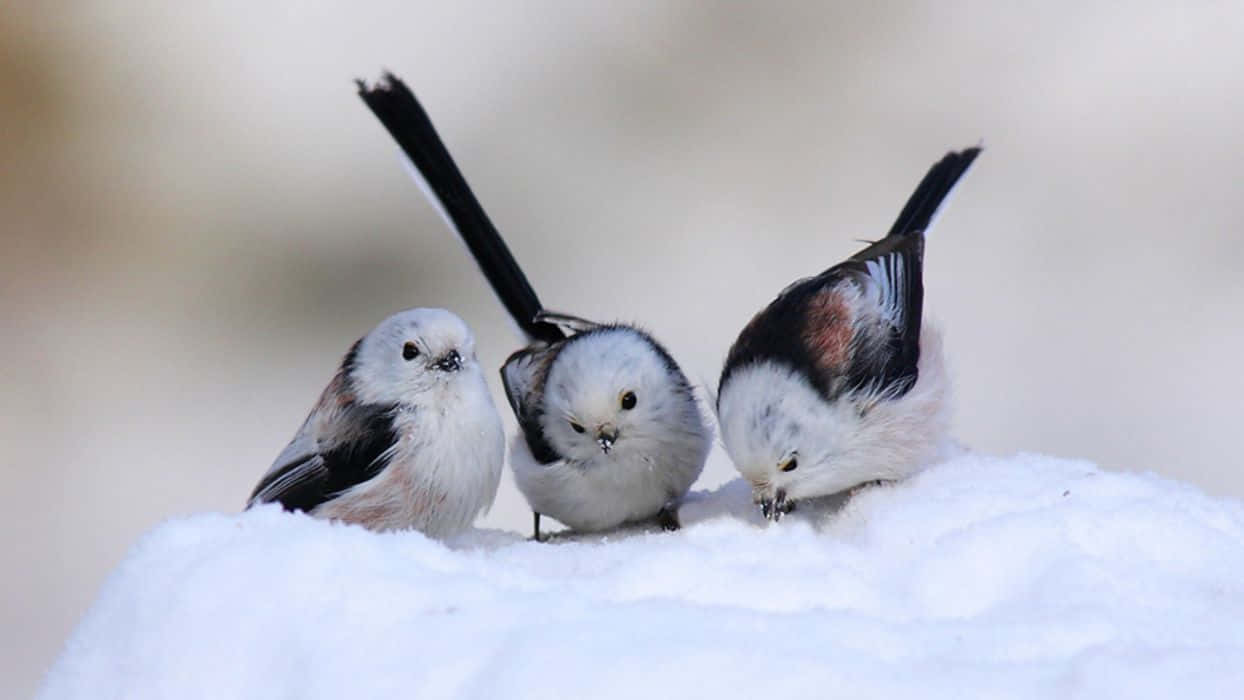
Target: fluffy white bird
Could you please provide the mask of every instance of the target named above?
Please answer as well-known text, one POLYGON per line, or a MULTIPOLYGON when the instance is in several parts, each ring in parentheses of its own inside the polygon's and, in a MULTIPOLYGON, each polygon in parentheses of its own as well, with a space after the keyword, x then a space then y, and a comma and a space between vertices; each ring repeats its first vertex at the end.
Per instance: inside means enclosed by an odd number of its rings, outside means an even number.
POLYGON ((413 93, 394 76, 388 75, 373 89, 359 82, 360 95, 402 148, 415 170, 416 181, 469 249, 498 296, 525 335, 530 345, 514 353, 502 368, 503 383, 522 432, 511 446, 511 463, 518 487, 533 508, 535 536, 539 540, 540 515, 548 515, 578 531, 603 531, 628 523, 655 519, 668 529, 677 528, 677 504, 701 473, 712 438, 689 381, 667 351, 649 334, 633 325, 597 323, 545 311, 533 289, 466 182, 413 93))
POLYGON ((302 510, 314 516, 357 523, 375 531, 415 529, 433 537, 445 537, 467 528, 494 500, 504 460, 504 430, 475 355, 474 339, 467 325, 456 315, 441 309, 411 309, 390 316, 352 346, 306 421, 254 490, 247 506, 276 501, 289 510, 302 510))
POLYGON ((752 483, 754 497, 766 518, 776 520, 794 507, 796 500, 832 494, 870 482, 905 478, 931 460, 944 443, 949 426, 949 390, 938 332, 926 324, 922 329, 922 265, 924 237, 937 210, 981 150, 972 148, 949 154, 931 168, 908 201, 886 237, 818 275, 795 282, 748 323, 728 353, 719 386, 717 408, 723 442, 736 467, 752 483))

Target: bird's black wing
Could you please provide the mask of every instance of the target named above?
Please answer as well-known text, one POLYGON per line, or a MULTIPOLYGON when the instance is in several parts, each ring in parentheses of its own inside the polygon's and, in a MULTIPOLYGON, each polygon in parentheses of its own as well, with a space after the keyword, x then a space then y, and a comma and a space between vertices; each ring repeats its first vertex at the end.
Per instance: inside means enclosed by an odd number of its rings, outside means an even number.
POLYGON ((525 440, 534 458, 541 464, 549 464, 562 458, 544 437, 542 424, 544 384, 550 364, 561 347, 560 343, 552 346, 536 345, 515 352, 506 361, 501 370, 503 386, 525 440))
POLYGON ((842 270, 832 268, 818 276, 797 281, 786 288, 773 302, 756 314, 742 331, 728 352, 719 383, 719 392, 735 371, 759 362, 772 362, 802 373, 827 400, 842 392, 853 336, 854 308, 841 293, 840 285, 847 283, 842 270))
POLYGON ((381 472, 388 463, 389 453, 397 439, 391 424, 394 407, 351 404, 332 406, 322 401, 298 433, 257 485, 248 502, 248 507, 261 503, 280 502, 286 510, 309 511, 348 489, 371 479, 381 472), (320 414, 329 410, 330 415, 320 414))
POLYGON ((794 283, 749 322, 729 352, 722 377, 723 384, 734 370, 759 361, 772 361, 802 372, 827 399, 870 384, 876 387, 892 387, 894 397, 906 392, 914 382, 918 357, 922 292, 921 275, 922 233, 884 239, 864 252, 816 276, 794 283))
POLYGON ((908 391, 918 376, 919 345, 923 296, 922 273, 924 234, 941 205, 981 150, 971 148, 948 154, 931 167, 908 200, 887 236, 820 274, 791 284, 778 298, 753 318, 732 347, 722 373, 722 384, 735 369, 757 361, 772 360, 805 373, 823 395, 830 399, 843 391, 870 386, 897 398, 908 391), (864 313, 857 301, 861 297, 876 304, 876 313, 864 313))
POLYGON ((394 75, 386 73, 378 85, 370 88, 358 80, 359 94, 396 141, 414 168, 417 182, 465 243, 502 303, 523 332, 532 339, 551 343, 566 337, 556 325, 536 320, 536 316, 543 308, 535 292, 505 243, 478 201, 446 148, 427 114, 409 88, 394 75))
POLYGON ((852 278, 865 294, 876 301, 877 312, 871 325, 857 318, 855 333, 856 348, 847 372, 847 383, 852 389, 871 385, 895 397, 905 394, 914 384, 918 376, 919 345, 923 299, 922 266, 924 234, 918 230, 899 235, 892 235, 868 247, 837 268, 839 275, 852 278))

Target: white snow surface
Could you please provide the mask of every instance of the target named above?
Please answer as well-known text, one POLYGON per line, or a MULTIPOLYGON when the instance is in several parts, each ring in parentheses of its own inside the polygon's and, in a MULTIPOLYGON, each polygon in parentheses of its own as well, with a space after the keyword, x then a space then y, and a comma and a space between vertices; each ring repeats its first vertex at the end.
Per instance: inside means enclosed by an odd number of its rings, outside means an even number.
POLYGON ((1031 455, 1002 458, 962 454, 899 484, 874 487, 800 511, 768 528, 755 516, 746 485, 736 481, 696 497, 683 511, 685 528, 677 533, 637 532, 533 543, 512 532, 477 531, 448 546, 412 532, 377 534, 267 507, 235 515, 205 515, 169 522, 143 538, 109 579, 45 681, 43 698, 788 698, 1117 698, 1240 697, 1244 694, 1244 506, 1154 475, 1105 472, 1088 463, 1031 455))

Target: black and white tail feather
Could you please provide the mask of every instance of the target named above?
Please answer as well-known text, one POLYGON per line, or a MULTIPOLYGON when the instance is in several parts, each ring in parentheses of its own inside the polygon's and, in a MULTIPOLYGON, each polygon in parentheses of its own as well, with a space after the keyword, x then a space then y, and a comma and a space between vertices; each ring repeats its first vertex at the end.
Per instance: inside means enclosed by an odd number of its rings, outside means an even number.
POLYGON ((529 339, 552 343, 569 337, 558 324, 537 318, 545 310, 530 283, 453 160, 427 114, 410 89, 392 73, 386 73, 379 85, 369 88, 362 80, 356 81, 360 96, 399 145, 407 160, 409 173, 449 225, 456 231, 469 250, 496 294, 521 330, 529 339))
POLYGON ((701 471, 711 441, 688 381, 664 348, 645 332, 631 325, 599 323, 546 310, 451 157, 428 116, 410 89, 390 73, 372 88, 359 81, 359 94, 404 151, 418 184, 469 249, 496 294, 530 344, 509 356, 501 371, 503 384, 523 437, 510 452, 517 483, 532 506, 537 540, 541 513, 550 515, 577 530, 603 530, 656 516, 666 527, 677 526, 671 511, 701 471))
POLYGON ((724 444, 739 470, 751 481, 765 516, 776 519, 798 498, 826 495, 863 483, 904 477, 927 460, 947 426, 946 387, 938 333, 922 328, 923 285, 922 268, 925 234, 944 202, 982 149, 978 147, 950 153, 933 165, 910 196, 885 237, 823 273, 794 283, 749 323, 730 350, 720 379, 717 406, 724 444))
POLYGON ((449 153, 427 113, 409 88, 392 73, 386 73, 378 85, 369 88, 362 80, 356 81, 360 96, 401 148, 408 172, 430 202, 465 244, 500 301, 530 344, 509 357, 501 372, 505 393, 533 453, 544 462, 554 461, 558 457, 539 429, 537 404, 529 400, 537 395, 540 374, 551 358, 550 352, 559 342, 598 324, 564 314, 553 314, 545 310, 535 291, 449 153))

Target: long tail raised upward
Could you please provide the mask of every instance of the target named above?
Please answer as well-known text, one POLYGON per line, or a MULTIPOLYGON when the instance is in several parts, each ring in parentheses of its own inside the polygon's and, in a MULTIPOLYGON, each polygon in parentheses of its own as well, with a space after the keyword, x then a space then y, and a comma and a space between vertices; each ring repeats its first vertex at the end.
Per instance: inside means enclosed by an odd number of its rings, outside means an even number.
POLYGON ((941 206, 982 149, 980 146, 949 153, 938 162, 932 166, 908 200, 886 236, 902 235, 916 231, 927 232, 941 206))
POLYGON ((360 96, 396 141, 414 168, 412 174, 421 188, 466 245, 495 292, 522 332, 535 340, 554 342, 566 336, 555 324, 536 320, 543 307, 537 295, 493 224, 474 195, 443 143, 427 114, 409 88, 391 73, 386 73, 378 85, 369 89, 363 81, 357 81, 360 96))

